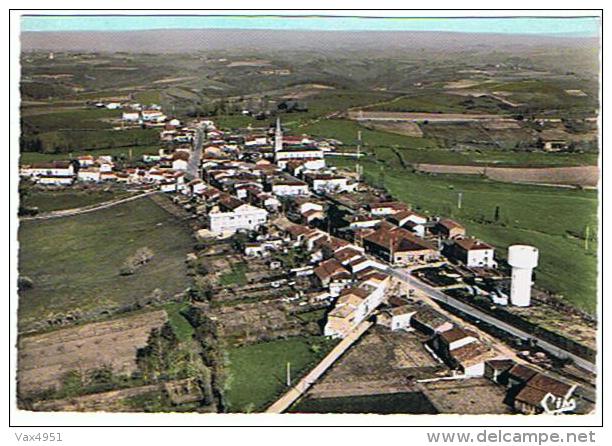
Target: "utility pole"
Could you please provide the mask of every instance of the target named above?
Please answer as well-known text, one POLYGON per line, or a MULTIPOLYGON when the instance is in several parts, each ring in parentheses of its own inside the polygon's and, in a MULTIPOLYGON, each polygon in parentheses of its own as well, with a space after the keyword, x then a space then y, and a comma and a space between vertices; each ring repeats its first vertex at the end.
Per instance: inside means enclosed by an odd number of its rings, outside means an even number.
POLYGON ((287 362, 286 369, 286 384, 287 386, 291 386, 291 375, 290 362, 287 362))
POLYGON ((463 193, 461 192, 459 192, 457 197, 458 199, 457 204, 457 208, 460 209, 461 209, 462 205, 462 197, 463 193))
POLYGON ((361 182, 361 178, 362 172, 360 161, 361 145, 361 131, 359 130, 357 134, 357 161, 356 166, 357 180, 361 182))
POLYGON ((587 224, 585 231, 585 251, 588 251, 588 246, 590 233, 590 229, 588 225, 587 224))

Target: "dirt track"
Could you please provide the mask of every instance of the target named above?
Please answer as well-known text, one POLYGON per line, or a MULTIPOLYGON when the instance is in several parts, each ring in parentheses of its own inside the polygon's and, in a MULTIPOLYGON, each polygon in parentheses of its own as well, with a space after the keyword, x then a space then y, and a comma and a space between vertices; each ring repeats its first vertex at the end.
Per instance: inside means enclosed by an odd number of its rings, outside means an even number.
POLYGON ((497 114, 474 114, 452 113, 437 113, 409 112, 361 111, 349 110, 348 115, 349 119, 355 120, 382 121, 398 121, 421 122, 425 121, 434 122, 458 122, 491 121, 514 121, 516 120, 508 116, 497 114))
POLYGON ((112 200, 79 208, 68 209, 49 212, 30 217, 21 217, 22 221, 31 220, 44 220, 88 213, 107 208, 138 199, 158 193, 158 190, 151 190, 124 198, 112 200))
POLYGON ((447 174, 460 174, 485 175, 489 178, 497 181, 523 183, 532 183, 558 185, 567 185, 589 187, 597 187, 599 179, 599 168, 595 166, 560 167, 536 168, 515 168, 450 165, 428 164, 419 164, 414 166, 418 170, 423 172, 447 174))

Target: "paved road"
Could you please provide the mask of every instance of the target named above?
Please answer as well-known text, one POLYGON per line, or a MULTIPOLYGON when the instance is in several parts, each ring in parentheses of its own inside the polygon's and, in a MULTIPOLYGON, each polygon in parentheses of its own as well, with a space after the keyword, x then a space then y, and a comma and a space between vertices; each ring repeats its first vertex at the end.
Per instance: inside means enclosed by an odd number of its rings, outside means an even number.
POLYGON ((596 364, 565 350, 540 338, 502 321, 472 306, 445 294, 408 274, 398 269, 388 268, 388 272, 397 278, 407 283, 413 287, 425 293, 431 298, 461 311, 513 335, 522 339, 532 339, 537 341, 537 346, 557 356, 563 358, 571 358, 577 366, 582 368, 592 373, 596 373, 596 364))
POLYGON ((202 147, 204 140, 204 131, 201 125, 200 127, 197 128, 196 133, 194 140, 193 146, 193 150, 189 159, 187 168, 186 173, 186 178, 189 180, 200 178, 200 174, 199 170, 202 153, 202 147))
POLYGON ((293 387, 283 395, 266 410, 266 413, 282 413, 286 410, 319 378, 339 357, 373 325, 371 322, 363 321, 347 336, 339 342, 324 359, 293 387))
POLYGON ((109 201, 94 205, 78 208, 50 212, 36 216, 26 217, 21 217, 21 221, 28 220, 43 220, 77 215, 92 212, 135 200, 157 193, 157 190, 151 190, 144 193, 135 195, 122 199, 109 201))

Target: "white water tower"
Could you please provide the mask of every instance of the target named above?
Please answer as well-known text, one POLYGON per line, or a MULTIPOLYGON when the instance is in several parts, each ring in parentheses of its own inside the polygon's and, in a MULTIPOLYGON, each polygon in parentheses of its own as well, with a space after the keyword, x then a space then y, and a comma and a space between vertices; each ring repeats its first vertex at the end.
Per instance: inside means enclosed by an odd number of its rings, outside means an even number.
POLYGON ((508 264, 512 267, 511 288, 511 303, 516 306, 522 307, 526 307, 530 305, 532 278, 532 270, 537 266, 539 253, 538 249, 532 246, 526 245, 513 245, 508 248, 508 264))

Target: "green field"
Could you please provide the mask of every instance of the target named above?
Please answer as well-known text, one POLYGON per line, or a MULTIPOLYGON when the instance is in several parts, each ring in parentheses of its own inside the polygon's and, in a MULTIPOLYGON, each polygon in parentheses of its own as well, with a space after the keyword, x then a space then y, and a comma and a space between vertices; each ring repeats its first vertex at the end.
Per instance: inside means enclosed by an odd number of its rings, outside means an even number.
POLYGON ((71 130, 67 129, 33 134, 24 133, 22 140, 22 152, 61 153, 65 155, 71 152, 101 149, 107 150, 120 148, 126 150, 130 147, 137 146, 150 146, 159 142, 159 130, 150 128, 145 130, 140 128, 123 130, 103 129, 82 129, 76 128, 71 130))
POLYGON ((224 286, 228 286, 233 285, 242 286, 246 285, 247 281, 246 277, 247 265, 244 263, 240 263, 238 264, 232 265, 231 271, 226 272, 221 275, 219 280, 220 284, 224 286))
POLYGON ((135 101, 139 102, 139 103, 148 105, 155 104, 160 104, 161 100, 161 92, 158 90, 148 90, 144 91, 135 93, 134 97, 135 101))
POLYGON ((297 337, 284 340, 279 340, 239 347, 229 349, 230 372, 229 387, 225 392, 230 412, 261 411, 287 389, 286 382, 286 366, 289 361, 293 379, 293 383, 316 364, 336 343, 321 337, 297 337))
POLYGON ((165 305, 164 308, 168 316, 168 320, 179 341, 184 342, 192 339, 194 333, 194 329, 192 326, 183 315, 183 312, 189 308, 189 304, 184 302, 173 302, 165 305))
POLYGON ((20 275, 31 279, 34 286, 20 293, 19 318, 19 330, 29 330, 36 324, 69 313, 87 314, 91 312, 131 305, 159 289, 164 296, 180 292, 189 286, 185 256, 192 246, 192 240, 188 229, 178 224, 174 218, 149 199, 145 198, 110 208, 78 216, 42 221, 22 221, 19 228, 19 240, 20 244, 19 267, 20 275), (127 258, 144 246, 153 251, 153 258, 132 275, 120 275, 120 270, 127 258))
POLYGON ((437 414, 438 412, 424 394, 416 392, 410 393, 401 393, 374 395, 329 398, 313 399, 303 399, 289 410, 293 413, 317 413, 321 414, 330 413, 363 413, 386 414, 437 414))
POLYGON ((479 150, 465 150, 447 149, 443 140, 434 138, 406 136, 365 127, 354 121, 339 119, 328 119, 298 126, 296 124, 289 126, 292 134, 300 134, 305 133, 316 137, 337 139, 344 143, 340 149, 355 150, 358 131, 362 132, 362 148, 365 153, 369 153, 379 160, 399 162, 398 153, 402 158, 406 164, 417 163, 472 165, 519 166, 565 166, 594 165, 598 162, 598 153, 554 153, 501 150, 490 148, 479 150))
POLYGON ((112 130, 120 124, 110 121, 121 118, 121 110, 113 110, 93 108, 83 108, 67 109, 59 107, 55 109, 49 107, 49 113, 36 113, 22 116, 22 123, 21 152, 58 153, 68 153, 72 151, 83 151, 97 149, 103 149, 126 148, 130 146, 150 146, 156 144, 159 140, 159 131, 155 129, 144 129, 140 128, 120 130, 112 130))
MULTIPOLYGON (((570 303, 592 314, 596 309, 597 261, 596 257, 597 245, 594 236, 597 232, 597 192, 593 191, 496 182, 475 176, 418 174, 389 163, 384 164, 365 160, 363 164, 367 179, 374 184, 383 185, 397 198, 410 204, 415 208, 434 215, 449 216, 465 224, 469 233, 497 246, 497 254, 505 257, 507 245, 518 243, 532 244, 540 249, 540 261, 536 273, 536 284, 561 295, 570 303), (500 219, 495 223, 494 217, 496 205, 500 207, 500 219), (457 208, 458 192, 463 193, 461 210, 457 208), (590 242, 586 250, 584 238, 588 227, 590 242)), ((349 166, 353 164, 343 160, 334 160, 334 164, 349 166)))
POLYGON ((122 192, 111 190, 48 190, 30 189, 25 196, 23 203, 20 205, 30 208, 38 208, 39 212, 46 212, 83 207, 128 196, 129 192, 122 192))
POLYGON ((596 165, 598 161, 598 153, 560 153, 532 152, 488 149, 482 150, 462 150, 464 151, 441 149, 418 149, 402 148, 397 151, 405 162, 411 164, 418 164, 422 163, 456 165, 475 165, 519 167, 543 167, 566 166, 596 165))
POLYGON ((326 119, 311 123, 307 123, 297 126, 292 126, 293 133, 300 134, 305 133, 315 137, 339 139, 347 146, 356 146, 358 142, 357 137, 359 130, 362 134, 362 148, 375 147, 387 147, 418 148, 431 148, 438 147, 438 143, 435 139, 408 136, 371 129, 363 126, 354 121, 342 119, 326 119))
POLYGON ((94 129, 109 128, 113 125, 107 120, 113 118, 120 119, 122 114, 121 110, 110 110, 102 108, 81 108, 72 110, 57 110, 53 112, 41 114, 26 115, 22 118, 25 128, 34 128, 40 132, 46 132, 67 129, 94 129))
POLYGON ((233 115, 222 115, 210 117, 217 127, 223 129, 230 129, 245 128, 250 125, 253 127, 266 127, 270 124, 271 120, 257 120, 253 117, 237 114, 233 115))

